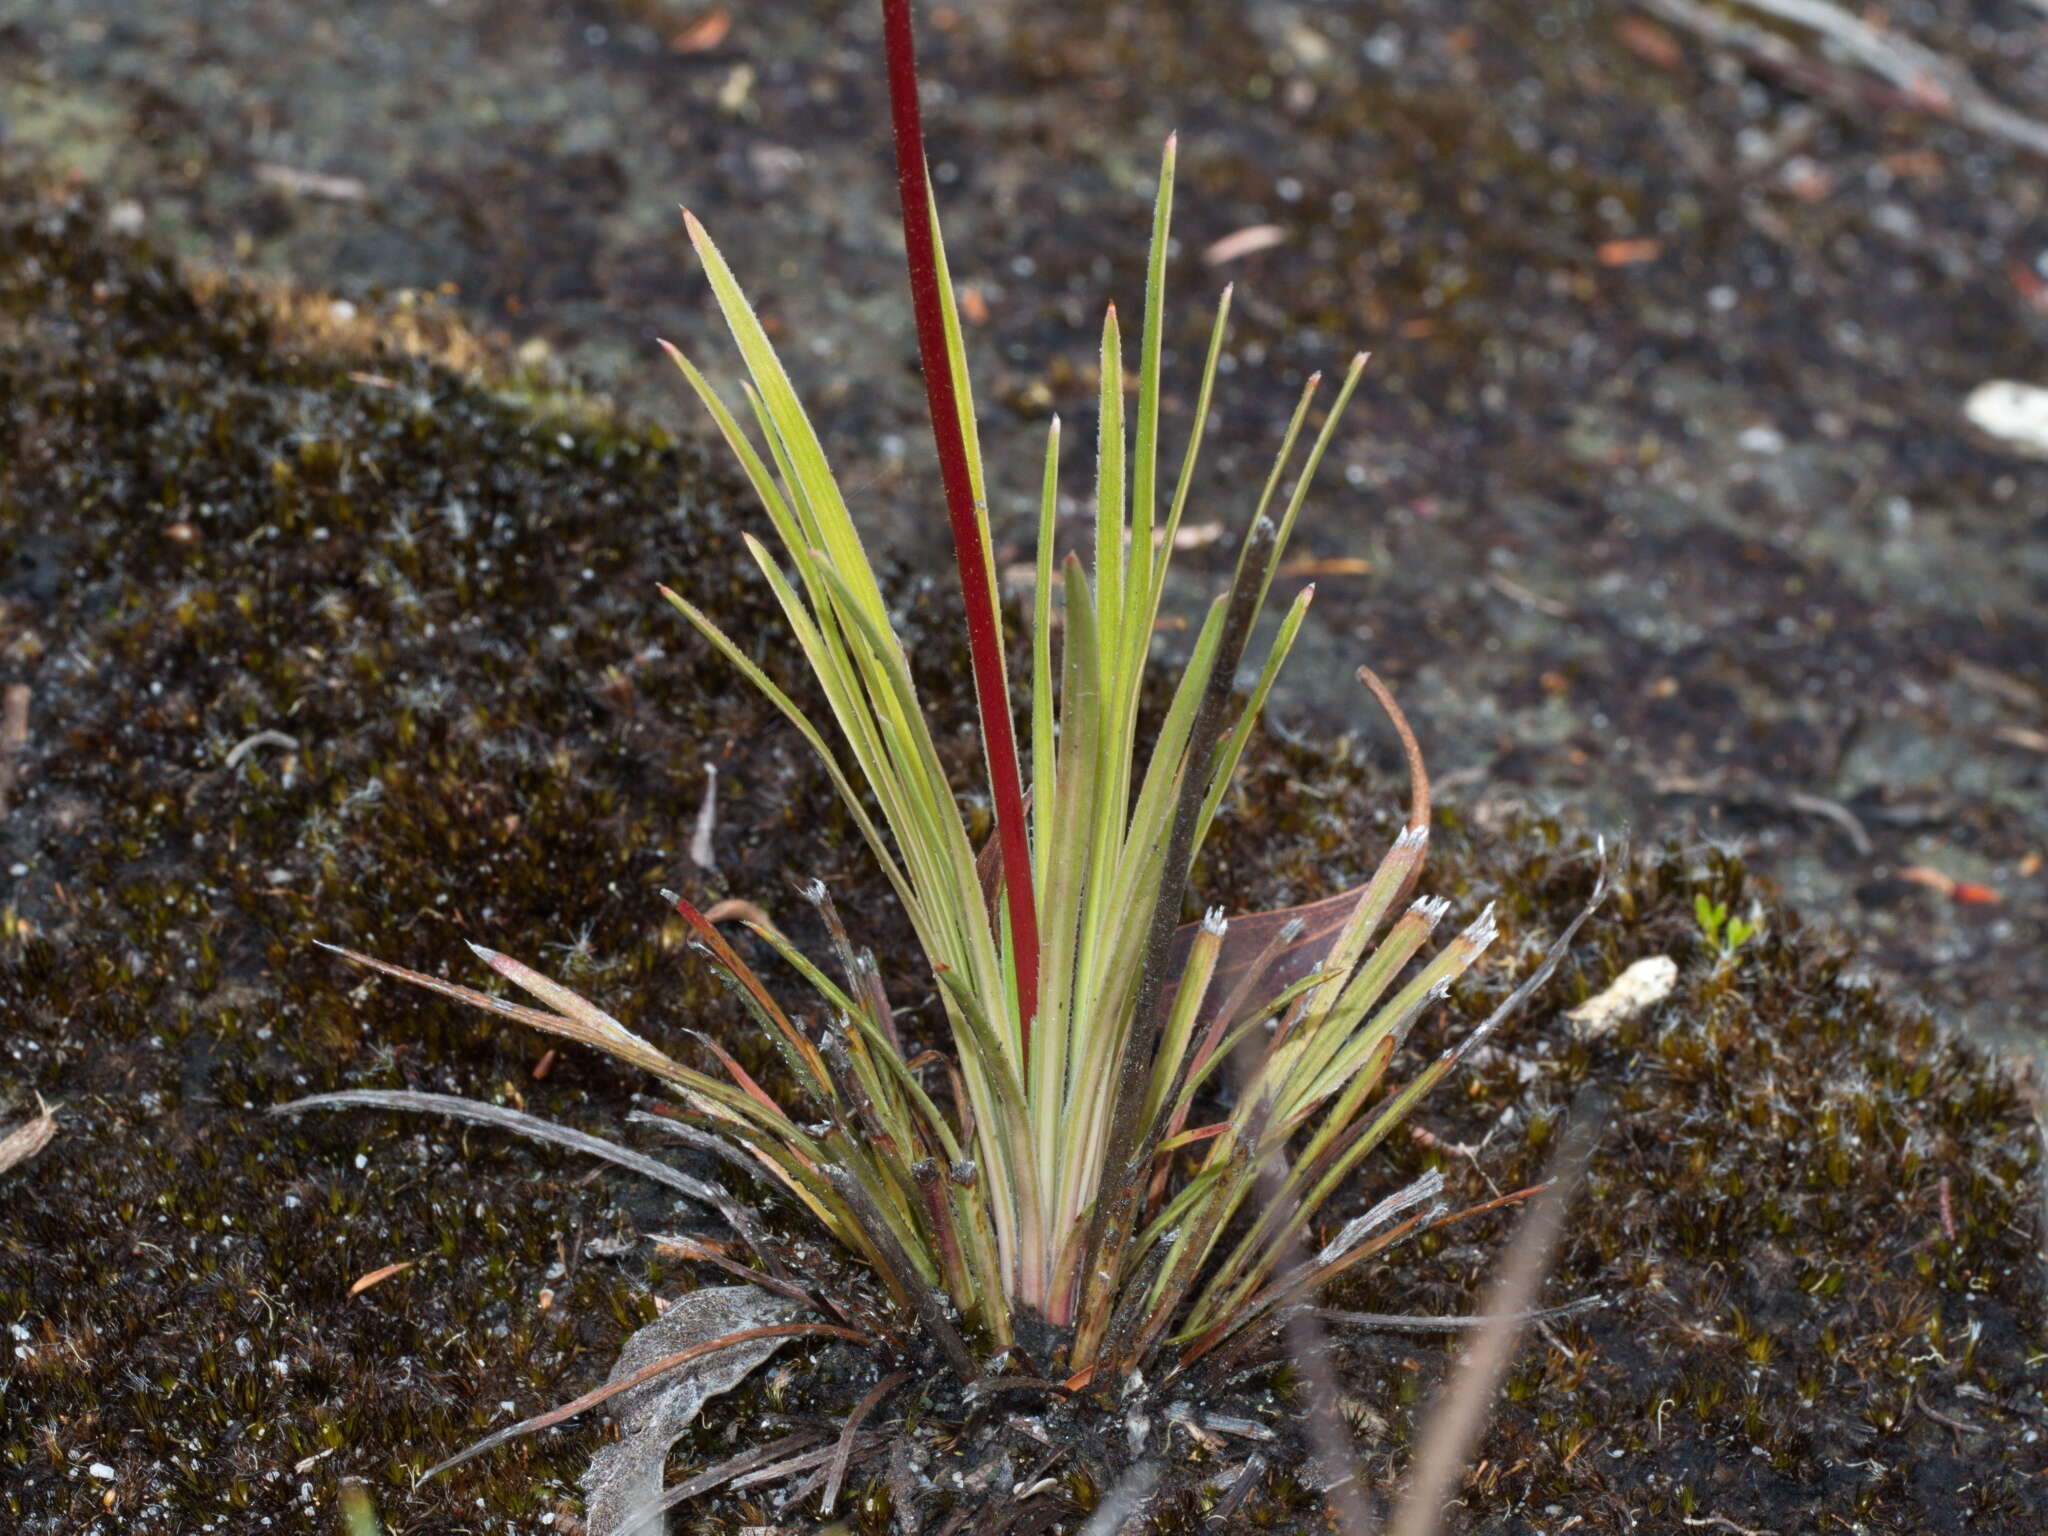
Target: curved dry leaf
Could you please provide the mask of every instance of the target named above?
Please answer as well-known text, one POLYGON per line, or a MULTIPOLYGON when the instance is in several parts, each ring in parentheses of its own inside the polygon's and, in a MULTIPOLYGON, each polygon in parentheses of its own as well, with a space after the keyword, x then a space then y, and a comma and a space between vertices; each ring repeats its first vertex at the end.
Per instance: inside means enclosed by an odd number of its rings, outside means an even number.
MULTIPOLYGON (((741 1343, 621 1394, 612 1406, 620 1437, 596 1450, 582 1478, 590 1536, 658 1536, 663 1517, 643 1514, 660 1499, 667 1454, 710 1399, 734 1388, 787 1341, 782 1336, 741 1343)), ((678 1297, 661 1316, 628 1338, 609 1376, 618 1382, 660 1359, 722 1337, 791 1320, 803 1310, 785 1299, 745 1285, 703 1288, 678 1297)))
POLYGON ((54 1137, 56 1126, 54 1115, 38 1096, 38 1113, 0 1140, 0 1173, 4 1173, 42 1151, 54 1137))

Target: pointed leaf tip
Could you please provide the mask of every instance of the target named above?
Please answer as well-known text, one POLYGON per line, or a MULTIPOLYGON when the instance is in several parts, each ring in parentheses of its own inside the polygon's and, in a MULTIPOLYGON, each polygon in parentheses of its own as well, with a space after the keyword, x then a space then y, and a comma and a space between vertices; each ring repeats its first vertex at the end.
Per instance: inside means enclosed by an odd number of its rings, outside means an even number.
POLYGON ((474 954, 488 965, 495 966, 502 957, 500 953, 473 941, 465 941, 474 954))

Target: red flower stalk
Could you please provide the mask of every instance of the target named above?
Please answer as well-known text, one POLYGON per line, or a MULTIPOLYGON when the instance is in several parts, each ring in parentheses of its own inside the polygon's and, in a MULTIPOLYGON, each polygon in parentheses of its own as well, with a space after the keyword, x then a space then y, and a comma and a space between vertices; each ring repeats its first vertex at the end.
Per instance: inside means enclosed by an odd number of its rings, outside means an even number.
POLYGON ((1030 1026, 1036 1011, 1039 949, 1020 764, 1011 719, 1000 624, 987 553, 974 501, 960 409, 948 353, 938 275, 909 0, 883 0, 886 54, 907 262, 924 381, 965 605, 973 673, 993 800, 1018 986, 1023 1055, 1028 1066, 1030 1026))

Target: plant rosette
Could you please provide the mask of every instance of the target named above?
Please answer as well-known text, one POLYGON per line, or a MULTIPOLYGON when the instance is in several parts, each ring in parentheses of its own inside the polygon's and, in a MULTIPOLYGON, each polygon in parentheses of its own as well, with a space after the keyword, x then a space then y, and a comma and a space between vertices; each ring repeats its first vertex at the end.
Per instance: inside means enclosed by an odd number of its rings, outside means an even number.
POLYGON ((1415 735, 1376 676, 1359 672, 1405 744, 1411 781, 1409 818, 1363 886, 1300 909, 1181 922, 1193 867, 1314 593, 1296 594, 1241 694, 1252 630, 1366 359, 1354 358, 1312 435, 1320 379, 1307 380, 1241 539, 1235 571, 1170 677, 1154 675, 1154 637, 1224 345, 1231 292, 1219 300, 1178 471, 1161 474, 1162 335, 1176 149, 1168 140, 1158 185, 1134 378, 1114 305, 1103 317, 1090 548, 1058 558, 1062 430, 1054 419, 1044 450, 1022 742, 1014 729, 971 379, 924 158, 906 2, 884 0, 911 289, 963 590, 995 829, 977 851, 849 503, 774 346, 708 232, 687 213, 686 227, 747 373, 738 412, 680 350, 667 349, 758 495, 773 540, 744 536, 830 716, 800 705, 709 613, 664 587, 665 598, 774 705, 815 753, 911 923, 938 998, 937 1019, 897 1009, 819 881, 800 887, 830 945, 822 964, 762 920, 731 938, 692 900, 669 894, 699 958, 728 986, 771 1047, 775 1071, 750 1073, 727 1044, 700 1034, 674 1054, 520 960, 476 946, 483 963, 534 1001, 525 1005, 343 949, 352 962, 603 1052, 654 1077, 664 1098, 634 1120, 744 1176, 718 1184, 618 1142, 456 1096, 357 1090, 302 1099, 282 1108, 368 1106, 445 1114, 565 1145, 666 1185, 719 1214, 727 1236, 669 1239, 671 1251, 741 1283, 687 1292, 628 1343, 606 1384, 451 1455, 434 1472, 602 1406, 622 1428, 585 1481, 594 1532, 658 1530, 663 1511, 720 1489, 782 1483, 784 1505, 839 1506, 852 1468, 886 1460, 893 1511, 909 1522, 945 1510, 981 1529, 1041 1530, 1214 1470, 1169 1468, 1162 1448, 1175 1431, 1234 1462, 1226 1504, 1276 1464, 1307 1457, 1310 1437, 1273 1391, 1272 1368, 1302 1354, 1293 1329, 1328 1282, 1453 1219, 1437 1172, 1393 1189, 1317 1243, 1313 1223, 1420 1101, 1512 1016, 1555 968, 1607 882, 1500 1007, 1426 1062, 1407 1063, 1403 1043, 1496 938, 1490 908, 1433 948, 1450 904, 1414 894, 1428 849, 1430 797, 1415 735), (664 1491, 665 1458, 709 1399, 798 1341, 841 1383, 837 1426, 787 1425, 664 1491), (742 946, 784 965, 803 985, 799 1005, 765 982, 742 946), (789 1237, 783 1213, 801 1215, 812 1237, 789 1237), (765 1187, 781 1212, 741 1198, 765 1187))

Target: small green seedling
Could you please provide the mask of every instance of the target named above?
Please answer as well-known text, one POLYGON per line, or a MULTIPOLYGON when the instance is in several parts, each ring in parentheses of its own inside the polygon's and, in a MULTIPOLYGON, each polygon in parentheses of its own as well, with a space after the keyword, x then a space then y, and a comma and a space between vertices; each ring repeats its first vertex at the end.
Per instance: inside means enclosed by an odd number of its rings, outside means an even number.
POLYGON ((1705 943, 1722 961, 1733 957, 1745 943, 1757 934, 1759 926, 1740 917, 1731 917, 1725 902, 1715 901, 1702 891, 1695 896, 1694 911, 1705 943))

